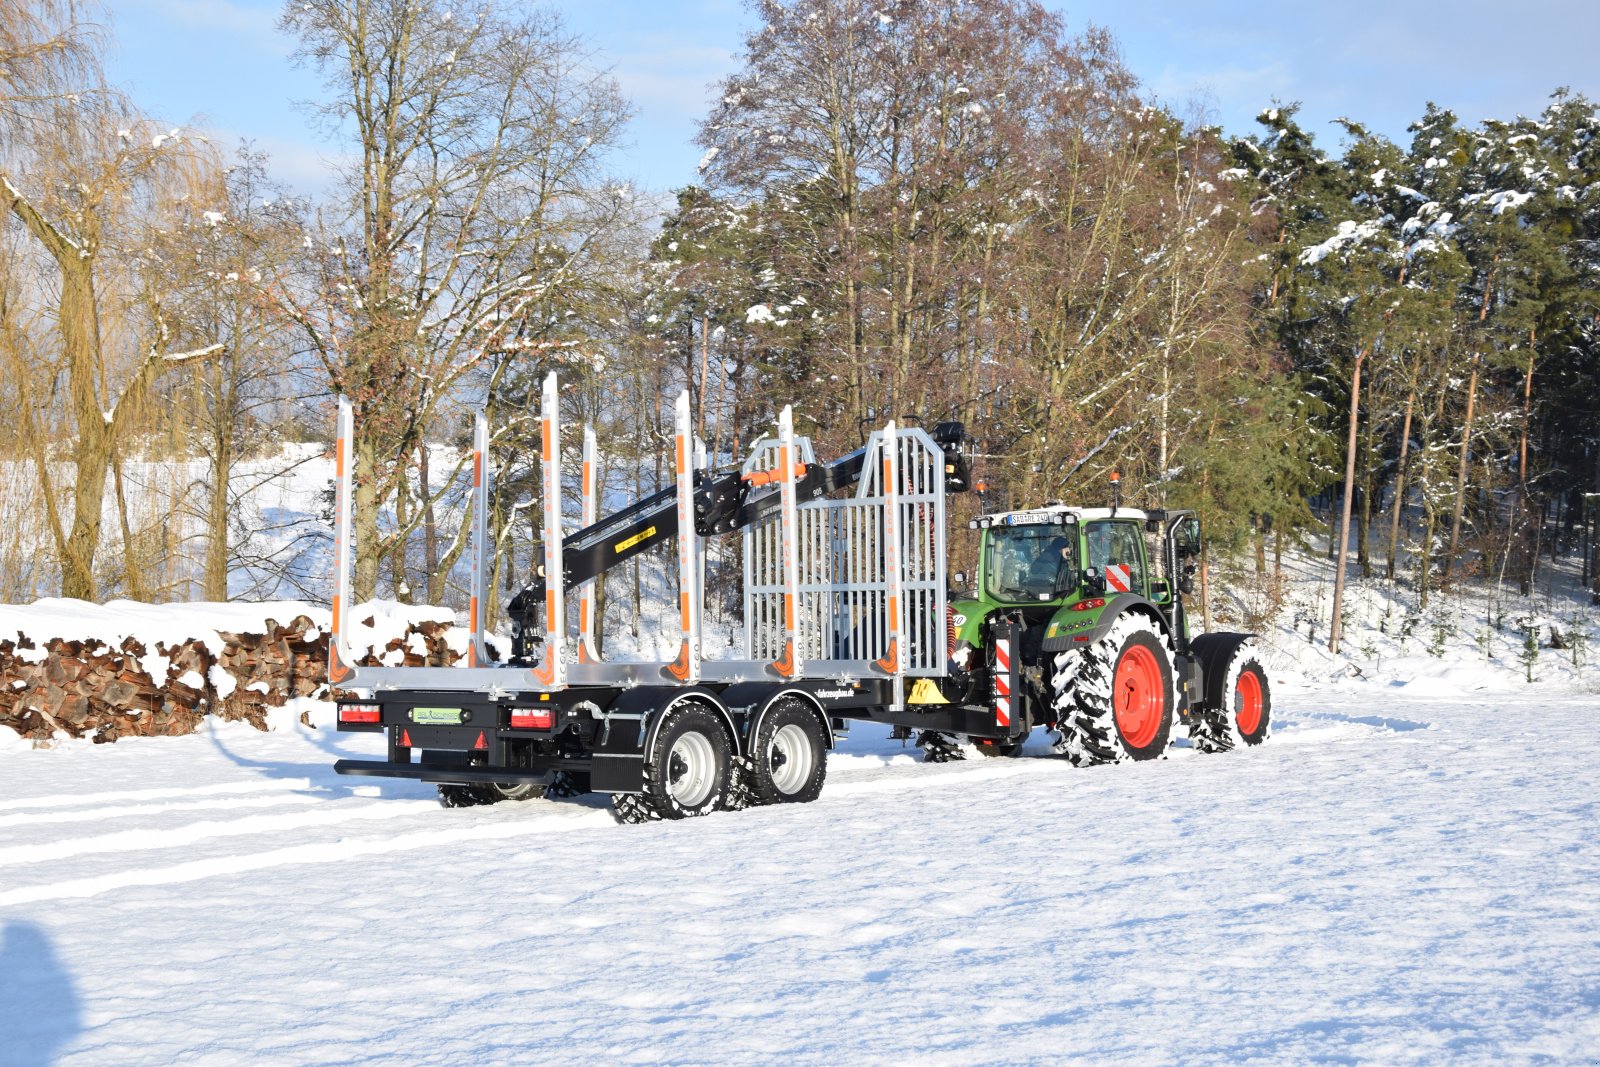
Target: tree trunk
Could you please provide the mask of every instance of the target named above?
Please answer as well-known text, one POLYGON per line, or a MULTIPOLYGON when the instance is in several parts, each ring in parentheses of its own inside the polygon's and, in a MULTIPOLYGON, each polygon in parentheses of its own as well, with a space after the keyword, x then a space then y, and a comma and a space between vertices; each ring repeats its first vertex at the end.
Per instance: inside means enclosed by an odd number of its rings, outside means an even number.
POLYGON ((376 598, 380 565, 378 512, 380 503, 376 476, 373 472, 376 443, 373 434, 358 422, 355 434, 352 504, 353 518, 353 539, 352 552, 354 559, 352 586, 352 597, 358 603, 376 598))
POLYGON ((1369 350, 1363 349, 1357 356, 1352 375, 1351 409, 1349 421, 1344 492, 1340 522, 1329 644, 1329 651, 1337 655, 1342 629, 1342 603, 1345 581, 1345 571, 1348 555, 1348 537, 1352 506, 1360 399, 1361 371, 1369 350))
POLYGON ((207 545, 203 576, 203 596, 207 601, 222 602, 228 599, 229 523, 230 516, 229 501, 231 471, 234 460, 236 426, 232 377, 222 363, 214 371, 217 380, 216 407, 211 428, 212 443, 212 467, 207 499, 207 545))
POLYGON ((1386 576, 1391 581, 1395 578, 1400 522, 1406 487, 1406 467, 1409 451, 1409 441, 1416 390, 1412 388, 1408 393, 1402 428, 1387 552, 1386 576))
POLYGON ((1459 458, 1449 543, 1441 574, 1441 586, 1448 585, 1458 549, 1460 530, 1464 506, 1475 405, 1476 384, 1478 379, 1479 365, 1476 356, 1469 380, 1469 391, 1459 458))

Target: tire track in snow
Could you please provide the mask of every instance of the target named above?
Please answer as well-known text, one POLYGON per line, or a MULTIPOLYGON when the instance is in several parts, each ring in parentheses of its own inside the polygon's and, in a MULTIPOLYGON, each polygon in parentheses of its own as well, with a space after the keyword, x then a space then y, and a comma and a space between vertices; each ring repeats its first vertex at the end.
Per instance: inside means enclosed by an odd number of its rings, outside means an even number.
POLYGON ((310 778, 292 778, 288 779, 267 779, 183 788, 128 790, 70 795, 52 795, 0 802, 0 811, 10 811, 72 807, 94 804, 121 803, 132 801, 187 798, 268 792, 293 792, 314 788, 310 778))
POLYGON ((425 848, 542 836, 615 823, 609 812, 591 810, 580 816, 563 815, 545 816, 532 821, 479 823, 470 827, 420 831, 396 836, 302 844, 254 854, 213 857, 164 867, 139 869, 0 892, 0 908, 40 902, 91 897, 123 889, 191 882, 219 876, 247 873, 281 866, 335 863, 361 857, 390 854, 425 848))
POLYGON ((182 801, 122 807, 80 808, 5 815, 0 815, 0 829, 80 822, 92 822, 193 810, 232 810, 318 803, 325 798, 310 794, 294 793, 282 796, 182 801))
POLYGON ((185 846, 202 841, 275 832, 343 826, 352 823, 405 817, 423 810, 438 810, 434 801, 387 801, 353 808, 341 807, 310 812, 251 816, 225 821, 202 821, 170 829, 146 829, 119 831, 111 834, 0 848, 0 868, 115 852, 138 852, 185 846))
MULTIPOLYGON (((440 846, 515 839, 582 829, 603 829, 616 826, 609 811, 589 809, 580 814, 551 814, 523 822, 500 821, 390 836, 308 843, 252 854, 218 856, 161 867, 135 869, 0 892, 0 907, 58 899, 91 897, 121 889, 179 883, 296 864, 319 864, 440 846)), ((185 845, 196 841, 407 816, 422 810, 437 810, 433 801, 388 800, 356 809, 253 817, 225 822, 202 822, 165 831, 131 831, 36 846, 0 850, 0 865, 32 863, 92 853, 151 850, 185 845)), ((972 782, 1050 774, 1076 776, 1079 771, 1061 760, 1039 756, 1016 760, 974 761, 940 766, 934 774, 925 764, 854 767, 830 780, 822 801, 888 792, 969 786, 972 782)), ((309 779, 298 782, 242 783, 185 790, 141 791, 152 795, 213 795, 310 786, 309 779)), ((1391 733, 1383 727, 1336 719, 1326 723, 1339 728, 1337 740, 1345 741, 1391 733)), ((1291 736, 1303 725, 1324 725, 1316 720, 1286 725, 1291 736)), ((135 793, 100 794, 101 798, 127 798, 135 793)))

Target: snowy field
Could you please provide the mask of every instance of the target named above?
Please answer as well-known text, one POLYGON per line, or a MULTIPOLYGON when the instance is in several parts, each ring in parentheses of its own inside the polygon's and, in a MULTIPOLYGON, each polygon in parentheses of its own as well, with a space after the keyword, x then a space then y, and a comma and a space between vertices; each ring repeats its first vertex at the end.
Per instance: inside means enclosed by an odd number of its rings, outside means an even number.
POLYGON ((834 758, 821 801, 668 824, 617 826, 599 797, 444 811, 421 785, 337 777, 334 758, 376 753, 380 738, 299 727, 290 708, 270 735, 229 723, 190 737, 0 750, 0 1060, 7 1064, 638 1063, 1436 1063, 1593 1062, 1600 1043, 1600 699, 1549 683, 1445 698, 1378 684, 1281 684, 1275 737, 1259 750, 1081 770, 1042 755, 926 766, 877 728, 860 726, 834 758))

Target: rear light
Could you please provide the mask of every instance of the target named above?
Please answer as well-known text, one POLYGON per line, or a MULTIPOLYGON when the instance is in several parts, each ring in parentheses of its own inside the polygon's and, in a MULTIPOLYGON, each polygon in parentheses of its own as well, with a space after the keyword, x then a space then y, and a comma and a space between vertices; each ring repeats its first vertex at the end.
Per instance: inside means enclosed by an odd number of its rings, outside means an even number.
POLYGON ((377 724, 381 722, 381 708, 376 705, 344 705, 339 708, 338 718, 341 723, 358 723, 377 724))
POLYGON ((1084 600, 1072 605, 1068 610, 1077 611, 1088 611, 1104 607, 1106 603, 1105 598, 1093 598, 1095 599, 1084 600))
POLYGON ((553 715, 550 709, 512 709, 510 716, 510 727, 517 729, 550 729, 553 723, 553 715))

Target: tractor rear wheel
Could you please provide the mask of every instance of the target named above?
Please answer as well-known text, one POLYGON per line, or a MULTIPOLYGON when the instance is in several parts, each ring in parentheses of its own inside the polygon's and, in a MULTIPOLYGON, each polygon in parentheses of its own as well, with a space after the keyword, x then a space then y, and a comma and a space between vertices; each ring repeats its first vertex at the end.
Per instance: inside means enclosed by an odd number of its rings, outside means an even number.
POLYGON ((1271 717, 1271 695, 1266 673, 1255 650, 1247 645, 1242 645, 1232 654, 1224 673, 1220 707, 1203 707, 1193 716, 1189 728, 1190 742, 1201 752, 1221 752, 1260 744, 1270 735, 1271 717))
POLYGON ((1116 618, 1107 634, 1081 651, 1067 651, 1056 656, 1053 701, 1059 735, 1055 749, 1076 766, 1155 758, 1164 754, 1170 743, 1176 703, 1175 673, 1171 650, 1154 621, 1133 611, 1116 618))

